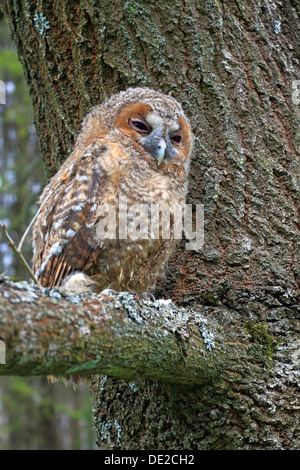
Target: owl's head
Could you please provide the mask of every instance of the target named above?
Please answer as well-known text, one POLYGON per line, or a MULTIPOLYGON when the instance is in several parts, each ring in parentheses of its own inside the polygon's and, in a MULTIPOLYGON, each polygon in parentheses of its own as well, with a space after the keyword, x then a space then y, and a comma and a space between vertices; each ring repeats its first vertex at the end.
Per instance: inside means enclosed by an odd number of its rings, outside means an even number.
POLYGON ((96 139, 97 135, 96 127, 98 129, 100 138, 115 130, 119 131, 140 146, 151 156, 158 166, 164 164, 180 164, 187 167, 193 144, 193 138, 189 121, 185 115, 181 106, 174 98, 148 88, 130 88, 112 96, 102 104, 94 107, 84 121, 84 127, 91 123, 96 139))

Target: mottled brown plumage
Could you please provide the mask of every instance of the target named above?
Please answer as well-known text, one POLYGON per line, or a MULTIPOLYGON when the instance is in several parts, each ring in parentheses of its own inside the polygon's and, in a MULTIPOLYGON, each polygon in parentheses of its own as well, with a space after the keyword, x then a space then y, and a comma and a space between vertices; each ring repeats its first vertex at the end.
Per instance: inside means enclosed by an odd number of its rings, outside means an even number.
MULTIPOLYGON (((95 106, 83 121, 82 128, 72 153, 44 190, 40 199, 41 209, 33 229, 33 270, 43 286, 58 286, 71 272, 82 271, 98 283, 99 291, 108 288, 144 292, 152 288, 158 276, 162 274, 174 244, 172 224, 170 238, 126 239, 100 239, 97 227, 103 216, 102 209, 108 204, 115 209, 118 217, 120 197, 127 200, 128 208, 133 204, 158 204, 168 208, 175 204, 183 205, 186 197, 189 162, 192 145, 192 136, 189 122, 180 106, 174 98, 147 88, 135 88, 116 94, 100 106, 95 106)), ((117 236, 120 228, 117 222, 116 229, 117 236)))

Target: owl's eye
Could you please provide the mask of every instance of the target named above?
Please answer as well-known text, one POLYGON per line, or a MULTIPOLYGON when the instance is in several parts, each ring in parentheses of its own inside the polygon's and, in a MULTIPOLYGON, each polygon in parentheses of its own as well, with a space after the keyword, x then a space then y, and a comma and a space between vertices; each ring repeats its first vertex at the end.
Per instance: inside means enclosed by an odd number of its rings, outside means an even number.
POLYGON ((170 139, 171 141, 176 143, 180 143, 182 139, 182 136, 180 134, 176 134, 170 137, 170 139))
POLYGON ((130 119, 129 124, 130 122, 131 127, 141 133, 150 133, 150 128, 144 121, 137 119, 130 119))

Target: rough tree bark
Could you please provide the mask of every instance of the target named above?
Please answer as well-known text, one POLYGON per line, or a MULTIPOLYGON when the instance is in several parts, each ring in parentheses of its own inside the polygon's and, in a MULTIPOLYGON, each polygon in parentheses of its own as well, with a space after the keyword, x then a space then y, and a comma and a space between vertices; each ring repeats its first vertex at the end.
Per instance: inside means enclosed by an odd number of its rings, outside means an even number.
POLYGON ((216 319, 225 336, 227 331, 248 324, 253 342, 253 358, 257 354, 256 363, 242 357, 238 369, 225 379, 222 375, 201 386, 186 386, 141 380, 131 383, 113 378, 95 379, 92 388, 99 444, 102 448, 141 449, 300 449, 299 422, 299 277, 300 273, 299 238, 299 106, 294 81, 300 79, 298 39, 299 35, 299 14, 296 1, 241 0, 196 2, 192 0, 157 1, 151 0, 104 1, 84 0, 67 1, 4 0, 4 7, 27 79, 35 113, 35 121, 48 177, 52 175, 70 152, 81 120, 90 107, 112 93, 130 86, 149 86, 174 95, 183 105, 193 124, 196 142, 190 177, 189 202, 205 204, 205 244, 201 252, 187 252, 181 244, 171 261, 167 278, 158 285, 156 296, 170 298, 180 306, 201 306, 209 317, 216 319), (262 349, 265 353, 265 361, 260 358, 262 349), (275 350, 268 345, 277 343, 275 350))

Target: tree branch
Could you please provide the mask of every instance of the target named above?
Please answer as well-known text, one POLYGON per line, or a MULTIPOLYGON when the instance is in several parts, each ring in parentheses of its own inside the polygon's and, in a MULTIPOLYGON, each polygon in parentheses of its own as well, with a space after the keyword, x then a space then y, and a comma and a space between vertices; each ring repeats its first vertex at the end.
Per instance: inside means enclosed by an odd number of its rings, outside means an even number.
POLYGON ((104 374, 127 379, 143 378, 189 384, 202 384, 210 381, 226 369, 232 371, 246 354, 249 335, 245 335, 242 330, 233 328, 225 341, 223 331, 215 320, 209 320, 201 313, 176 307, 171 301, 161 300, 151 301, 138 299, 133 294, 121 293, 73 295, 56 290, 42 289, 23 282, 14 283, 5 278, 0 278, 0 337, 6 345, 6 364, 0 366, 0 375, 77 375, 104 374))

